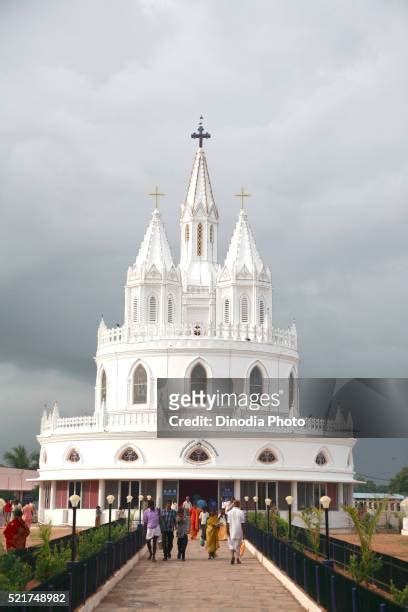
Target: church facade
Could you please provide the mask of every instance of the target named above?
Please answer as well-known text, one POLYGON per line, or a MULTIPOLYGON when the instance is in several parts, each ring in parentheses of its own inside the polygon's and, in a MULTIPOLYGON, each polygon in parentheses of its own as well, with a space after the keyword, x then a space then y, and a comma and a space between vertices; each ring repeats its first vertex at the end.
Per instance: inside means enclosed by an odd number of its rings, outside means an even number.
MULTIPOLYGON (((300 373, 296 326, 292 322, 286 330, 273 326, 271 271, 260 255, 244 207, 240 210, 224 262, 220 261, 218 246, 219 213, 213 196, 203 141, 207 137, 200 123, 197 137, 199 142, 185 199, 180 209, 180 260, 175 264, 157 204, 153 212, 135 261, 128 269, 125 292, 123 325, 109 328, 102 319, 97 334, 95 402, 93 416, 61 417, 57 405, 42 417, 40 435, 39 518, 57 525, 70 522, 69 498, 75 491, 81 498, 77 519, 79 525, 93 525, 96 505, 107 508, 106 495, 115 495, 113 508, 126 507, 129 494, 133 497, 131 505, 137 512, 140 497, 152 496, 160 506, 168 500, 182 501, 186 495, 217 501, 234 496, 253 509, 256 496, 258 510, 265 510, 265 499, 270 498, 284 517, 287 511, 286 495, 293 496, 293 511, 317 504, 321 494, 331 497, 331 525, 339 528, 348 524, 340 505, 352 501, 354 439, 313 435, 300 438, 265 435, 251 438, 198 436, 164 438, 157 435, 157 378, 185 379, 193 384, 213 379, 239 378, 248 380, 249 389, 262 389, 263 381, 269 379, 294 381, 300 373)), ((313 421, 313 430, 317 432, 319 424, 313 421)))

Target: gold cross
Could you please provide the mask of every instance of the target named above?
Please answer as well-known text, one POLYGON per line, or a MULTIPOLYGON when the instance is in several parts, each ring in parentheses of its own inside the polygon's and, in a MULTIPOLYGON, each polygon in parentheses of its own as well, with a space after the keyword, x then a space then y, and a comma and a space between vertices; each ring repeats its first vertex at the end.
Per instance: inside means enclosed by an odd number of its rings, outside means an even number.
POLYGON ((239 194, 235 194, 235 197, 240 197, 241 199, 241 210, 245 209, 244 208, 244 198, 246 198, 250 197, 251 194, 247 193, 245 193, 245 191, 244 187, 241 187, 241 191, 239 194))
POLYGON ((158 186, 156 186, 154 191, 155 192, 147 194, 150 196, 155 197, 155 208, 158 209, 158 198, 165 195, 164 193, 160 193, 158 189, 158 186))

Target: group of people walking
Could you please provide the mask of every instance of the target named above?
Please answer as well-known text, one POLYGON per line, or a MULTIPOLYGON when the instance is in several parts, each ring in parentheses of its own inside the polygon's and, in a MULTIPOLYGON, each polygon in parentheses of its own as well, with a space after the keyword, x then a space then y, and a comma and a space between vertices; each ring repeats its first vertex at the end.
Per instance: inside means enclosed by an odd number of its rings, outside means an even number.
POLYGON ((157 547, 161 539, 164 561, 171 559, 175 533, 177 540, 177 559, 185 562, 188 534, 193 541, 200 533, 200 544, 207 549, 209 560, 215 559, 220 540, 228 540, 228 545, 231 552, 231 564, 241 564, 241 560, 243 536, 243 528, 245 521, 245 513, 241 510, 239 500, 233 500, 222 508, 220 512, 214 507, 199 506, 191 502, 188 495, 179 509, 176 503, 167 502, 164 510, 155 507, 154 501, 150 500, 143 516, 147 547, 149 552, 149 560, 156 561, 157 547))
POLYGON ((27 537, 29 536, 35 510, 34 504, 30 501, 23 506, 19 500, 6 500, 3 510, 4 523, 5 525, 3 533, 5 539, 7 551, 16 550, 25 550, 27 537))

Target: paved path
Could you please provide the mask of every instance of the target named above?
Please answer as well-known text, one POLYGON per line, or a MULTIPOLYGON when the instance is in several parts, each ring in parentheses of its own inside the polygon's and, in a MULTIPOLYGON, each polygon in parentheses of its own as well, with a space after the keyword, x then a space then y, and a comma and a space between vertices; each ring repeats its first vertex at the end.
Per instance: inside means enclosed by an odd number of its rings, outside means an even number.
POLYGON ((149 562, 145 556, 107 596, 96 609, 100 612, 119 612, 133 610, 151 610, 155 608, 171 611, 189 610, 195 612, 199 610, 237 610, 244 609, 256 611, 299 612, 303 609, 283 586, 247 551, 244 555, 242 565, 229 565, 230 557, 226 542, 222 542, 216 559, 208 560, 205 548, 200 547, 198 541, 189 541, 186 553, 186 562, 173 558, 165 563, 159 550, 156 563, 149 562))

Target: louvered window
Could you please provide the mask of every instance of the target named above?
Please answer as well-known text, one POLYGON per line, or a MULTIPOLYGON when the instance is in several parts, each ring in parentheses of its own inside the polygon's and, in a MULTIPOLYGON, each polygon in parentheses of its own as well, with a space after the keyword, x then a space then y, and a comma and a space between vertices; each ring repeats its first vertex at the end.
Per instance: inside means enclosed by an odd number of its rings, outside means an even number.
POLYGON ((229 324, 230 322, 230 303, 229 299, 226 299, 224 303, 224 322, 225 324, 229 324))
POLYGON ((202 256, 203 254, 203 227, 201 223, 200 223, 197 228, 197 256, 202 256))
POLYGON ((169 324, 173 324, 174 322, 174 301, 172 297, 171 296, 168 298, 167 309, 167 321, 169 324))
POLYGON ((156 323, 157 319, 157 301, 155 296, 150 296, 148 304, 148 321, 151 323, 156 323))
POLYGON ((263 299, 260 299, 259 304, 259 321, 260 325, 263 325, 265 321, 265 304, 263 299))
POLYGON ((245 324, 249 322, 249 303, 248 298, 245 294, 241 299, 241 323, 245 324))

